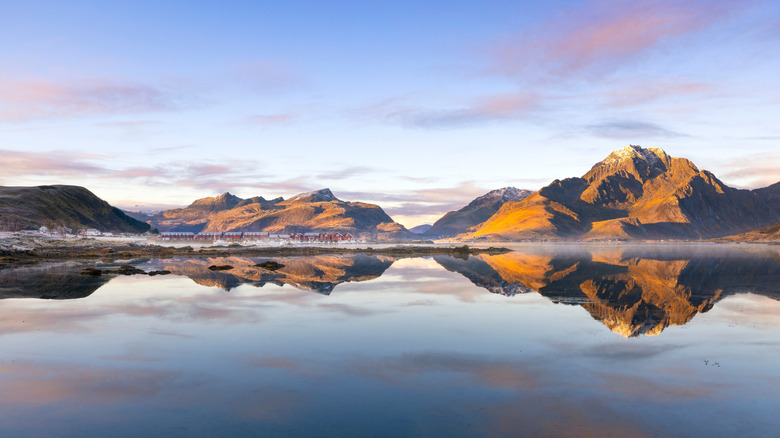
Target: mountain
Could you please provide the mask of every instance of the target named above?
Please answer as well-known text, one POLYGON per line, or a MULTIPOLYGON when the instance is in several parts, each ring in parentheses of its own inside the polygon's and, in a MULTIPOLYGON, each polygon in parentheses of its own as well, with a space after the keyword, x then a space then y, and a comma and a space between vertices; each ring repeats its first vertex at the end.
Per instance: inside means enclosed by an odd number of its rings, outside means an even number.
POLYGON ((409 231, 415 234, 423 234, 433 226, 430 224, 422 224, 424 225, 420 225, 410 228, 409 231))
POLYGON ((258 196, 248 199, 242 199, 229 193, 215 197, 199 199, 187 207, 165 211, 148 219, 148 223, 162 231, 218 232, 223 231, 262 231, 277 233, 332 231, 349 232, 360 238, 384 240, 393 239, 414 239, 418 237, 393 220, 377 205, 359 202, 348 202, 337 199, 328 188, 316 191, 297 195, 287 200, 280 197, 270 200, 258 196))
POLYGON ((505 187, 505 188, 494 190, 475 199, 466 206, 456 211, 450 211, 434 223, 432 227, 423 233, 425 237, 433 238, 448 237, 457 235, 465 232, 470 228, 481 224, 492 216, 507 202, 518 202, 532 194, 532 192, 527 190, 521 190, 514 187, 505 187))
POLYGON ((630 145, 612 153, 581 177, 557 180, 519 202, 507 202, 490 218, 470 233, 461 235, 462 239, 531 240, 682 239, 714 238, 740 233, 769 225, 780 219, 780 212, 769 203, 776 192, 768 187, 766 192, 739 190, 727 186, 706 170, 700 170, 688 159, 671 157, 661 149, 630 145))
POLYGON ((136 233, 141 233, 150 229, 149 225, 128 216, 120 210, 110 205, 83 187, 63 185, 53 185, 49 186, 17 187, 0 187, 0 229, 37 229, 42 226, 51 227, 64 226, 75 229, 95 228, 102 231, 136 233))
POLYGON ((780 181, 767 187, 756 189, 752 191, 771 208, 774 214, 780 217, 780 181))

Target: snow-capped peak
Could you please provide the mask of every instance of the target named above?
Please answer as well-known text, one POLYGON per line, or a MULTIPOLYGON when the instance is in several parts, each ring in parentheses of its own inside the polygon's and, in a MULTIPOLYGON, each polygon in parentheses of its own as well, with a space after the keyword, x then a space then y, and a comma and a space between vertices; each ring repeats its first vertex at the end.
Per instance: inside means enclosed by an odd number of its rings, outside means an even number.
POLYGON ((296 201, 319 202, 327 202, 331 201, 338 200, 328 188, 320 190, 299 194, 289 199, 289 201, 296 201))
POLYGON ((605 164, 609 164, 622 161, 628 159, 634 160, 633 159, 638 158, 646 162, 651 168, 655 168, 657 165, 662 164, 662 161, 657 154, 665 154, 664 151, 658 148, 646 149, 638 145, 629 145, 613 152, 603 161, 605 164))
POLYGON ((533 193, 531 191, 514 187, 506 187, 493 190, 473 200, 468 206, 475 206, 480 205, 484 202, 493 202, 500 199, 501 203, 512 202, 516 202, 521 200, 533 193))

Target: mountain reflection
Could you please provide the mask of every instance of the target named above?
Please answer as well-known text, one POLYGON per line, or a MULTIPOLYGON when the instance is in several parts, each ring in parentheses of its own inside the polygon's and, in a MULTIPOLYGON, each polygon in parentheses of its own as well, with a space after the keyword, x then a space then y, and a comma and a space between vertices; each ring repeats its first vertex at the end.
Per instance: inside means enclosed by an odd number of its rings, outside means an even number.
POLYGON ((211 287, 217 287, 228 291, 243 284, 261 287, 267 284, 289 285, 298 289, 313 291, 327 295, 338 285, 345 282, 357 282, 370 280, 380 277, 396 260, 389 257, 360 254, 356 255, 329 255, 289 258, 273 258, 284 266, 274 271, 255 266, 260 259, 254 259, 239 257, 231 257, 200 259, 173 259, 152 261, 139 267, 146 270, 165 269, 176 275, 187 276, 198 284, 211 287), (212 271, 207 268, 212 265, 231 265, 233 269, 222 271, 212 271))
POLYGON ((87 297, 109 281, 109 277, 96 277, 81 275, 77 266, 70 263, 61 263, 57 264, 48 264, 31 267, 20 267, 0 270, 0 299, 14 298, 63 299, 73 299, 87 297))
POLYGON ((561 253, 541 252, 534 253, 516 252, 500 255, 480 255, 470 257, 466 260, 443 256, 433 258, 447 270, 460 273, 473 283, 492 292, 509 296, 535 291, 555 302, 582 306, 596 319, 613 331, 626 337, 658 334, 668 326, 686 324, 698 313, 709 311, 717 301, 729 295, 748 292, 765 296, 776 300, 780 299, 780 261, 776 252, 721 251, 717 248, 707 249, 663 249, 630 248, 598 251, 565 250, 561 253))
MULTIPOLYGON (((493 293, 509 296, 528 293, 538 293, 557 303, 581 306, 612 331, 626 337, 660 334, 666 327, 687 324, 696 314, 709 311, 719 300, 736 293, 752 293, 780 301, 780 253, 770 247, 721 248, 717 246, 665 247, 570 247, 557 246, 527 248, 500 255, 481 255, 464 257, 436 256, 432 259, 448 271, 463 275, 475 285, 493 293)), ((363 282, 379 278, 397 259, 392 257, 364 254, 297 257, 277 257, 271 259, 285 266, 273 271, 255 265, 269 258, 224 257, 220 258, 179 258, 138 261, 134 264, 143 271, 168 270, 174 275, 189 277, 197 284, 229 291, 241 285, 260 287, 270 283, 328 295, 340 284, 347 282, 363 282), (222 271, 208 270, 211 265, 231 265, 233 269, 222 271)), ((95 277, 78 274, 82 265, 74 263, 0 269, 0 298, 74 299, 87 297, 109 281, 114 275, 95 277)), ((413 285, 422 273, 414 270, 415 264, 398 267, 398 272, 409 275, 403 279, 413 285)))

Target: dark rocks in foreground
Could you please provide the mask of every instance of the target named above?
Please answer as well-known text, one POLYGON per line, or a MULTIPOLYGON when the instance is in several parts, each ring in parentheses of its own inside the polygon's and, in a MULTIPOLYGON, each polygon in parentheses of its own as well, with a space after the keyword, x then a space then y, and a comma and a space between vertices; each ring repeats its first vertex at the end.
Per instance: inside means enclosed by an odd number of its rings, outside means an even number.
POLYGON ((145 275, 153 276, 160 275, 167 275, 172 272, 165 270, 159 270, 147 272, 133 266, 123 265, 116 269, 103 269, 103 270, 91 267, 84 268, 80 271, 80 275, 98 277, 104 274, 109 275, 145 275))
POLYGON ((258 263, 254 266, 259 267, 260 267, 270 271, 274 271, 284 267, 285 265, 282 264, 274 261, 264 261, 266 262, 258 263))

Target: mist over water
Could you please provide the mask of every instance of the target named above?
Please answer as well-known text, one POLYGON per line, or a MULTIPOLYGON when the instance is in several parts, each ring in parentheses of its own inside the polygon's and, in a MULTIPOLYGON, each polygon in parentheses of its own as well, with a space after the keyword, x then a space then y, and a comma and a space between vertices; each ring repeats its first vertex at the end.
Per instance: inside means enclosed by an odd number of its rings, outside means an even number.
POLYGON ((772 436, 780 426, 775 414, 780 406, 780 253, 777 246, 520 246, 508 254, 453 257, 400 258, 369 254, 270 258, 284 266, 272 272, 254 265, 269 258, 169 259, 135 260, 131 264, 146 271, 167 269, 172 275, 83 277, 76 263, 0 269, 0 432, 5 436, 225 436, 229 435, 306 436, 772 436), (232 265, 231 271, 209 271, 210 265, 232 265))

